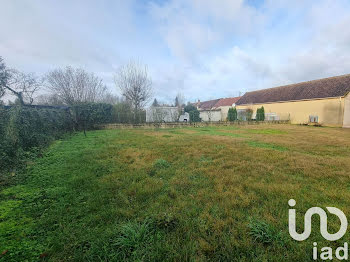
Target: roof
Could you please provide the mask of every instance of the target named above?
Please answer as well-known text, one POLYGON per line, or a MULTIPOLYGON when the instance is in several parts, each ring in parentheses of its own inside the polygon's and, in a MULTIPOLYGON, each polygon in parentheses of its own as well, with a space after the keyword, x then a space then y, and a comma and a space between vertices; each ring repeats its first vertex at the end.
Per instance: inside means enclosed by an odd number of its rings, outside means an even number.
POLYGON ((303 100, 345 96, 350 90, 350 74, 338 76, 315 80, 282 86, 250 92, 247 92, 237 103, 237 105, 248 104, 258 104, 271 102, 303 100))
POLYGON ((231 98, 224 98, 219 100, 215 105, 215 107, 226 106, 231 106, 237 102, 241 97, 233 97, 231 98))
POLYGON ((216 103, 219 102, 220 99, 214 99, 216 100, 212 100, 201 102, 200 102, 198 106, 200 108, 198 109, 205 110, 209 110, 215 107, 216 103))
POLYGON ((217 99, 201 102, 199 102, 198 107, 201 110, 212 110, 219 107, 224 106, 231 106, 237 102, 241 97, 233 97, 231 98, 223 98, 217 99))

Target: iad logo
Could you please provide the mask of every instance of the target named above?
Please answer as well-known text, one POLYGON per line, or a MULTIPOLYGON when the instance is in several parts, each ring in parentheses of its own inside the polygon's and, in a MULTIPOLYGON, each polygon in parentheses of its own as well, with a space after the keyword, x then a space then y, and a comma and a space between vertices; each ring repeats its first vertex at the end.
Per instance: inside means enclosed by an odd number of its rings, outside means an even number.
MULTIPOLYGON (((296 209, 289 209, 289 232, 292 238, 298 241, 304 241, 310 236, 311 232, 311 220, 312 216, 316 214, 320 216, 320 230, 321 234, 326 240, 333 241, 337 240, 343 237, 347 230, 348 223, 345 215, 340 209, 333 207, 326 207, 329 213, 336 215, 340 220, 341 224, 340 228, 338 232, 333 234, 328 233, 327 228, 327 214, 322 208, 318 207, 313 207, 308 209, 305 215, 304 220, 304 232, 300 234, 296 232, 296 209)), ((296 205, 296 201, 293 198, 288 201, 289 206, 293 207, 296 205)))
MULTIPOLYGON (((344 236, 347 230, 348 223, 347 219, 345 215, 340 209, 333 207, 326 207, 328 212, 335 215, 339 218, 340 222, 340 228, 337 233, 332 234, 328 232, 327 227, 327 214, 322 208, 318 207, 313 207, 308 209, 304 217, 304 233, 296 233, 296 209, 289 209, 289 233, 294 240, 300 241, 304 241, 310 236, 311 232, 311 220, 313 215, 319 215, 320 219, 320 230, 321 234, 326 240, 330 241, 334 241, 338 240, 344 236)), ((344 247, 337 247, 335 254, 337 259, 341 260, 348 259, 348 244, 344 242, 344 247)), ((333 253, 331 247, 322 247, 320 257, 323 260, 329 260, 333 259, 333 253)), ((313 249, 313 259, 317 261, 318 255, 317 244, 315 241, 313 249)), ((290 207, 294 207, 296 205, 296 201, 294 199, 290 199, 288 203, 290 207)))

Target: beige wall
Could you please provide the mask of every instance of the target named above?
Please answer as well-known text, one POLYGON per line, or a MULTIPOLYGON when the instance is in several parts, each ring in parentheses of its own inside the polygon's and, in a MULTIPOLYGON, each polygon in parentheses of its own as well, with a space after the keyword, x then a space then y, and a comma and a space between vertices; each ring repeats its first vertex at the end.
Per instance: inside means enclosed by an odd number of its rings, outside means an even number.
POLYGON ((344 114, 343 127, 345 127, 350 128, 350 93, 347 93, 349 94, 345 97, 344 106, 344 114))
POLYGON ((236 109, 247 109, 249 108, 253 110, 253 115, 255 115, 257 109, 264 105, 265 114, 270 113, 275 113, 280 116, 280 120, 287 120, 284 118, 289 118, 292 124, 300 124, 309 123, 309 115, 318 116, 318 123, 328 126, 343 126, 344 104, 344 98, 337 97, 339 98, 330 98, 326 99, 310 100, 290 102, 268 103, 264 104, 244 105, 238 105, 236 109))
POLYGON ((221 121, 226 121, 227 119, 228 112, 229 108, 233 107, 231 106, 222 106, 218 108, 221 109, 221 121))
POLYGON ((221 121, 221 111, 219 110, 202 110, 204 111, 200 111, 200 118, 205 122, 211 121, 216 122, 221 121))

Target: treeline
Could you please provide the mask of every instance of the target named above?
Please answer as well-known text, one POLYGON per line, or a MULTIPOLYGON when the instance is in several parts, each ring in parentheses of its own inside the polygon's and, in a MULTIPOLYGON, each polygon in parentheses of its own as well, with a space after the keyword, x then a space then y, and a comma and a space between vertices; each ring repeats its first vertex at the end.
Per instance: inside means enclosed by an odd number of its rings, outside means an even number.
POLYGON ((101 78, 80 68, 74 68, 70 66, 63 68, 58 68, 48 72, 41 77, 37 77, 34 73, 27 74, 6 66, 4 61, 0 56, 0 105, 7 95, 15 96, 17 100, 8 103, 18 105, 30 105, 35 104, 40 105, 63 106, 74 107, 81 104, 88 103, 102 103, 114 105, 114 111, 117 111, 114 120, 121 123, 136 123, 144 121, 144 106, 149 102, 153 95, 152 88, 152 82, 148 75, 147 68, 137 62, 130 62, 124 66, 120 67, 114 75, 115 87, 119 90, 121 97, 116 96, 109 91, 101 78))

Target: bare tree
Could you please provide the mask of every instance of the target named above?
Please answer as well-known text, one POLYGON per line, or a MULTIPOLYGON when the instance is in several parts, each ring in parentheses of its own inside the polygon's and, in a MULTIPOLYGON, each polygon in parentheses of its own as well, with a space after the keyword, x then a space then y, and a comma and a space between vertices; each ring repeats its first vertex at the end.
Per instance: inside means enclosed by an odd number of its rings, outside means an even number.
POLYGON ((168 122, 174 122, 178 121, 179 115, 177 109, 173 107, 168 107, 158 106, 156 107, 152 106, 147 109, 148 121, 151 122, 157 123, 168 122))
POLYGON ((125 98, 127 100, 131 102, 134 110, 134 115, 148 103, 152 97, 152 84, 151 80, 148 75, 147 67, 142 65, 138 62, 130 62, 126 65, 121 67, 117 72, 115 76, 115 82, 116 86, 120 89, 122 94, 125 98))
POLYGON ((185 98, 183 94, 179 92, 178 92, 176 97, 175 100, 175 108, 176 106, 178 108, 178 112, 180 116, 182 112, 184 107, 185 102, 185 98))
POLYGON ((42 94, 38 96, 34 99, 34 101, 35 103, 41 105, 52 105, 54 106, 63 105, 62 101, 60 100, 56 94, 42 94))
POLYGON ((6 92, 16 96, 21 104, 23 105, 27 103, 32 105, 33 99, 34 94, 39 90, 41 86, 41 82, 34 74, 30 73, 31 74, 26 74, 15 69, 8 69, 3 61, 2 57, 0 57, 0 98, 5 95, 6 92))
POLYGON ((109 92, 106 92, 104 96, 102 97, 100 102, 106 103, 109 104, 114 105, 121 102, 121 98, 116 95, 109 92))
POLYGON ((102 100, 105 96, 107 91, 107 87, 103 84, 102 79, 96 76, 92 73, 89 73, 84 70, 79 68, 75 69, 69 66, 63 69, 57 69, 52 71, 47 74, 46 79, 47 86, 51 91, 54 94, 66 105, 71 105, 82 102, 98 102, 102 100))
POLYGON ((207 114, 208 120, 210 123, 212 121, 213 113, 212 109, 209 109, 204 112, 207 114))
POLYGON ((5 88, 18 98, 19 101, 22 105, 27 104, 32 104, 34 100, 34 95, 42 86, 42 80, 41 80, 32 73, 27 74, 19 71, 15 69, 10 69, 9 72, 9 76, 10 76, 7 82, 7 85, 5 85, 5 88))
POLYGON ((160 122, 165 122, 166 119, 169 113, 166 109, 158 107, 154 107, 153 110, 153 122, 162 123, 160 122))

